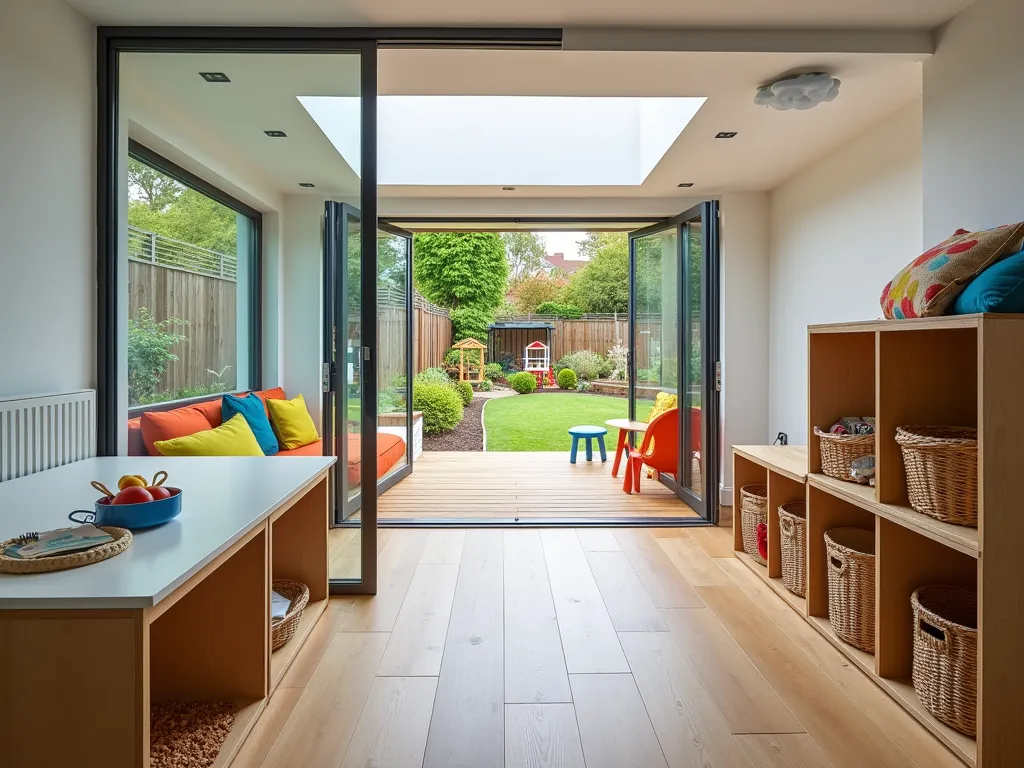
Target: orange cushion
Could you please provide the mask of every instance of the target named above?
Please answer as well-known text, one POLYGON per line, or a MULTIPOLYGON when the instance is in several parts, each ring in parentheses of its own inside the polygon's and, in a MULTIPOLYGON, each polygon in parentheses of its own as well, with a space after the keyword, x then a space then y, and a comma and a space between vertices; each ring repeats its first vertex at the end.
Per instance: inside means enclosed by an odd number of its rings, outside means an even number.
POLYGON ((128 420, 127 450, 129 456, 143 456, 148 455, 145 444, 143 440, 141 428, 141 416, 128 420))
MULTIPOLYGON (((383 477, 403 456, 406 450, 405 440, 394 434, 379 432, 377 436, 377 478, 383 477)), ((360 484, 361 460, 360 452, 361 446, 360 434, 351 433, 347 437, 348 459, 347 476, 350 487, 354 487, 360 484)))
POLYGON ((222 415, 222 401, 219 397, 218 399, 195 404, 189 407, 194 408, 201 411, 213 428, 221 426, 223 422, 222 415))
POLYGON ((255 392, 255 393, 263 403, 269 420, 270 416, 269 409, 265 402, 269 399, 276 399, 283 400, 287 399, 285 392, 280 386, 269 390, 259 391, 255 392))
POLYGON ((323 456, 322 439, 318 440, 291 450, 282 449, 278 451, 277 456, 323 456))
POLYGON ((161 455, 154 445, 155 441, 162 441, 190 435, 200 431, 212 429, 212 425, 202 411, 194 407, 187 407, 161 412, 148 412, 141 415, 141 430, 144 443, 149 455, 156 456, 161 455))

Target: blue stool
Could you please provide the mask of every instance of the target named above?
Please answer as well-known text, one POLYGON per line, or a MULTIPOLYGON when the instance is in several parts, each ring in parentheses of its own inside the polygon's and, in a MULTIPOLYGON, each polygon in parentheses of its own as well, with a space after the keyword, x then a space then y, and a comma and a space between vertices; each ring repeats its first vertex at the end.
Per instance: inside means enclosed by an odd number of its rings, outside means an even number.
POLYGON ((579 441, 583 437, 586 441, 586 460, 590 463, 593 459, 592 439, 596 438, 599 448, 602 462, 607 462, 607 457, 604 437, 607 433, 607 429, 603 427, 590 425, 574 426, 568 430, 572 440, 570 459, 571 465, 576 463, 579 441))

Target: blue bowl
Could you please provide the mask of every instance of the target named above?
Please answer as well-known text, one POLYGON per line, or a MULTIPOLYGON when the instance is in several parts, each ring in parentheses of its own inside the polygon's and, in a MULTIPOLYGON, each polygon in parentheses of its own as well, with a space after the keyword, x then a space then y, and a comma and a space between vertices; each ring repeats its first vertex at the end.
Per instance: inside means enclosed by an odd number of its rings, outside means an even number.
POLYGON ((180 513, 182 492, 180 488, 166 487, 172 493, 169 498, 140 503, 115 505, 106 497, 99 499, 95 504, 95 511, 77 510, 68 515, 69 520, 81 524, 92 523, 98 526, 110 526, 136 530, 150 528, 164 524, 174 518, 180 513))

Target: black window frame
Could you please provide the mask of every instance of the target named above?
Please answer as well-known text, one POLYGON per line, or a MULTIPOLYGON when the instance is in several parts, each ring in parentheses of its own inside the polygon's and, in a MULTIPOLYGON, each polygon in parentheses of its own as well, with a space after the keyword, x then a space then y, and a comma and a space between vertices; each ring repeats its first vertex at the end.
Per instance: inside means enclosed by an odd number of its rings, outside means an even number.
MULTIPOLYGON (((128 138, 128 157, 138 160, 165 175, 249 219, 253 225, 253 236, 245 258, 249 260, 248 275, 249 332, 247 336, 248 357, 247 386, 243 391, 262 390, 263 282, 262 278, 263 214, 136 140, 128 138)), ((217 394, 128 407, 128 418, 133 418, 145 412, 167 411, 193 404, 218 399, 223 395, 217 394)), ((117 410, 115 401, 113 410, 106 412, 108 422, 113 415, 114 424, 106 427, 113 430, 114 450, 109 453, 116 453, 117 429, 117 410)), ((115 358, 113 362, 115 382, 117 377, 116 367, 119 361, 115 358)), ((116 302, 111 308, 116 318, 118 306, 116 302)), ((114 302, 120 301, 120 297, 114 296, 114 302)), ((238 253, 239 261, 244 254, 238 253)))

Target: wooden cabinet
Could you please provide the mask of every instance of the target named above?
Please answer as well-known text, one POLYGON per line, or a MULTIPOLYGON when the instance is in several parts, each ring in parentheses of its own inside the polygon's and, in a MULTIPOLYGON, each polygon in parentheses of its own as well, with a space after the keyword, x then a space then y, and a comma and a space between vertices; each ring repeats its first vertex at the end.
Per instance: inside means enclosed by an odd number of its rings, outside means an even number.
POLYGON ((734 447, 734 485, 761 482, 769 485, 769 555, 767 568, 740 554, 743 539, 736 530, 738 557, 769 583, 806 619, 965 763, 990 768, 1024 764, 1024 670, 1019 653, 1024 632, 1024 604, 1018 595, 1024 584, 1024 509, 1016 489, 1024 473, 1024 395, 1024 316, 971 315, 967 316, 813 326, 809 328, 807 474, 804 492, 793 483, 792 461, 766 447, 734 447), (909 596, 917 587, 932 583, 957 584, 978 591, 978 735, 974 740, 940 723, 923 708, 911 684, 913 623, 909 596), (913 511, 908 502, 902 454, 895 440, 896 427, 911 424, 977 426, 979 446, 979 526, 975 529, 941 522, 913 511), (875 531, 876 556, 876 653, 866 654, 839 640, 829 624, 823 531, 845 524, 875 531), (840 417, 852 415, 876 417, 876 485, 871 488, 822 475, 820 451, 813 427, 826 429, 840 417), (806 600, 787 592, 780 583, 777 504, 802 497, 807 500, 808 582, 806 600))

